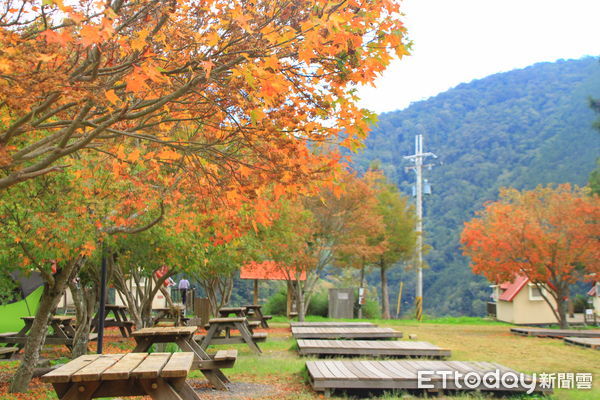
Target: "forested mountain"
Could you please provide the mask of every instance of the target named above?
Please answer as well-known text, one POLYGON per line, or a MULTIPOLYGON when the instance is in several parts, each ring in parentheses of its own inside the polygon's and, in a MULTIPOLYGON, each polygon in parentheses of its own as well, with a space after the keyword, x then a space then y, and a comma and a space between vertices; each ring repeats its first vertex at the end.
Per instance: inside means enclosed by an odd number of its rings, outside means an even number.
MULTIPOLYGON (((433 193, 424 200, 426 241, 433 248, 426 257, 430 269, 425 271, 425 312, 431 314, 482 315, 490 292, 484 279, 471 274, 467 259, 461 255, 458 239, 463 225, 485 201, 496 199, 499 187, 508 186, 529 190, 540 184, 569 182, 584 186, 600 152, 600 136, 591 126, 596 117, 589 107, 589 97, 600 98, 600 64, 596 58, 590 58, 536 64, 524 69, 501 73, 460 85, 428 100, 415 103, 403 110, 381 114, 364 150, 353 158, 358 169, 365 170, 373 160, 379 160, 387 174, 405 193, 410 194, 414 173, 403 170, 409 164, 401 157, 414 153, 414 138, 416 134, 424 134, 425 150, 437 153, 436 166, 424 175, 433 186, 433 193)), ((391 274, 393 303, 398 290, 398 279, 405 280, 405 301, 412 303, 414 274, 398 268, 391 274)), ((372 284, 376 284, 376 273, 369 277, 372 284)))

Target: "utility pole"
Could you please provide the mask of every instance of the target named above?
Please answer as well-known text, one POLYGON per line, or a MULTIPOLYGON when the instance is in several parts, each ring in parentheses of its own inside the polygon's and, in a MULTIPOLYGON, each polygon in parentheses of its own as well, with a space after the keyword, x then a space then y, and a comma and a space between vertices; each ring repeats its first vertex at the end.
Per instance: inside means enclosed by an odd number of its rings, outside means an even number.
POLYGON ((423 180, 422 167, 432 168, 433 164, 423 164, 423 160, 427 157, 437 158, 436 155, 430 152, 423 153, 423 135, 416 135, 415 140, 415 154, 410 156, 404 156, 404 159, 410 160, 413 164, 405 170, 413 170, 416 174, 416 205, 417 219, 416 223, 417 241, 417 276, 415 304, 416 318, 418 321, 422 321, 423 297, 423 271, 422 273, 423 259, 422 214, 423 180))

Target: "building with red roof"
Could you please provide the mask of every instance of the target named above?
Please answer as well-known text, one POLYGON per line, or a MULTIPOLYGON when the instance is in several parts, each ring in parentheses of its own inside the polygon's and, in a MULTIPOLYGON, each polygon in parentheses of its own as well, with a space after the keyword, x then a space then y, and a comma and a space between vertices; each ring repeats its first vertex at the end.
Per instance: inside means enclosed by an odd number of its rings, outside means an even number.
POLYGON ((596 282, 592 287, 587 293, 587 295, 591 297, 592 306, 596 315, 600 318, 600 282, 596 282))
POLYGON ((534 284, 530 282, 528 278, 524 276, 518 276, 511 282, 506 282, 496 285, 491 285, 494 291, 492 296, 496 306, 496 319, 502 321, 521 325, 542 324, 553 324, 558 322, 549 304, 544 299, 543 295, 550 299, 552 305, 556 310, 556 303, 549 292, 548 294, 546 289, 541 289, 543 292, 534 284))

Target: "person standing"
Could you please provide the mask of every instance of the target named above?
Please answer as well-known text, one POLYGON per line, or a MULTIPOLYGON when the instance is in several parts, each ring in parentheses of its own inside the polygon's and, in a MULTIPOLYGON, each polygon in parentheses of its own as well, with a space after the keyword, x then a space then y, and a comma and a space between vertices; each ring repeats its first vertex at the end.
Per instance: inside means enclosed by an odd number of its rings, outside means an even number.
POLYGON ((187 291, 190 287, 190 282, 186 279, 184 278, 179 281, 178 288, 180 292, 183 306, 186 306, 186 301, 187 291))

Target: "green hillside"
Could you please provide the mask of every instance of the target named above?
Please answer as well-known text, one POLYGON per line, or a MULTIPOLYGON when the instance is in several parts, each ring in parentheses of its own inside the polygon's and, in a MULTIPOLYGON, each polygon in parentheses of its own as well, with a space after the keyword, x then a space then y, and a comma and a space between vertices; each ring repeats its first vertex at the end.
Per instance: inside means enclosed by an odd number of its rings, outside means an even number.
MULTIPOLYGON (((404 110, 382 114, 366 145, 366 150, 354 157, 357 168, 364 170, 372 160, 380 160, 385 171, 406 193, 410 193, 414 177, 403 169, 407 164, 401 157, 414 153, 414 134, 424 134, 425 150, 438 154, 437 165, 425 175, 433 185, 433 194, 425 200, 426 241, 434 248, 426 258, 432 269, 425 271, 425 309, 427 313, 439 315, 482 315, 489 292, 485 279, 471 275, 467 260, 461 255, 458 240, 462 226, 485 201, 496 199, 499 186, 510 186, 522 189, 532 188, 539 184, 567 182, 584 185, 600 153, 600 135, 591 128, 596 117, 589 107, 589 97, 600 97, 600 64, 597 59, 591 58, 536 64, 527 68, 494 75, 459 86, 430 99, 413 104, 404 110)), ((395 305, 399 278, 405 281, 405 302, 412 303, 414 274, 397 269, 392 274, 392 301, 395 305)), ((369 277, 372 284, 377 284, 377 273, 369 277)))

